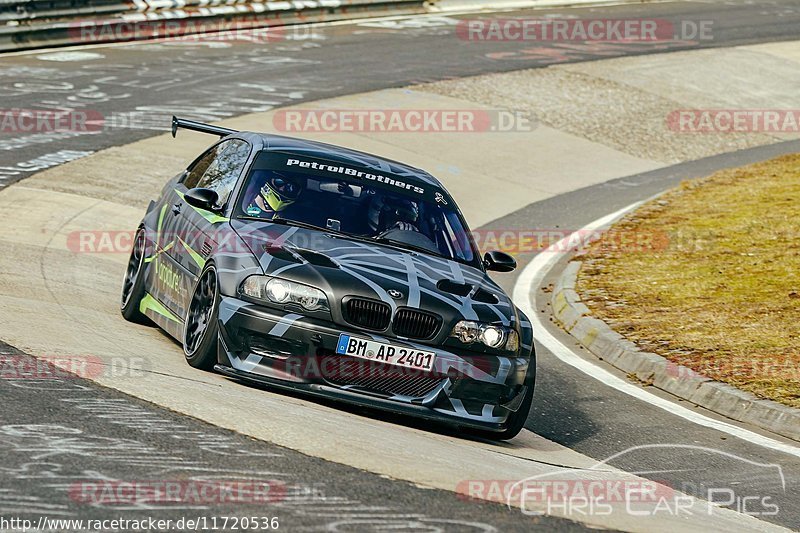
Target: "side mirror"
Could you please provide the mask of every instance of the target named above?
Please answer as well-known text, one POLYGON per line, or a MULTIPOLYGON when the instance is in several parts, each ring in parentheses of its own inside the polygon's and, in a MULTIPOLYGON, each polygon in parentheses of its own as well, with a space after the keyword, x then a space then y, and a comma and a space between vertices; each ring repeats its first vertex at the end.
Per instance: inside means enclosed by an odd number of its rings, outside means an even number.
POLYGON ((210 189, 202 188, 193 188, 185 194, 184 198, 187 203, 197 208, 213 212, 216 211, 215 207, 219 199, 218 193, 210 189))
POLYGON ((484 256, 483 263, 486 270, 498 272, 510 272, 516 269, 517 265, 516 260, 509 254, 499 251, 489 251, 484 256))

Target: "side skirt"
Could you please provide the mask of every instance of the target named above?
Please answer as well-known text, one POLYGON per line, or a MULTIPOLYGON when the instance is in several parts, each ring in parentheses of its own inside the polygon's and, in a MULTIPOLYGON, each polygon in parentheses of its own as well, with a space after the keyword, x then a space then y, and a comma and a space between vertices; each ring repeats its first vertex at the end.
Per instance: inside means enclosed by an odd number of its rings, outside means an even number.
POLYGON ((149 293, 146 293, 139 305, 140 311, 157 325, 173 337, 180 342, 182 341, 184 324, 183 320, 173 313, 157 300, 149 293))

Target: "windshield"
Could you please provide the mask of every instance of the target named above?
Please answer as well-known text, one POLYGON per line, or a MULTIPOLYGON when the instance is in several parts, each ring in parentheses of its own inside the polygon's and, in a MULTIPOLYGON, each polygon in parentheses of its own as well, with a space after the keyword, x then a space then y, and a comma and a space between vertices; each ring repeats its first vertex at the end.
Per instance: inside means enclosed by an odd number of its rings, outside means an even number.
POLYGON ((276 170, 269 168, 254 168, 249 174, 237 206, 238 216, 278 221, 316 227, 359 238, 367 238, 386 244, 429 253, 472 265, 477 261, 471 237, 459 214, 449 199, 440 192, 433 193, 434 201, 411 194, 398 187, 341 176, 326 177, 299 170, 276 170))

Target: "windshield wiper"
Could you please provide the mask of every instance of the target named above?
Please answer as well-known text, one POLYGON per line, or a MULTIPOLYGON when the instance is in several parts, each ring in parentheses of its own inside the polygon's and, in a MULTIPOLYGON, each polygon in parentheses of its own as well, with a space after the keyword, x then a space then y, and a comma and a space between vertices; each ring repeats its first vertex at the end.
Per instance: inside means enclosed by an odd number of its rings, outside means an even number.
POLYGON ((422 253, 432 255, 443 258, 447 260, 455 260, 429 248, 413 245, 402 241, 389 238, 377 237, 370 237, 351 234, 296 220, 279 217, 276 217, 270 220, 260 219, 269 222, 325 232, 364 242, 375 242, 393 247, 422 253))
POLYGON ((406 242, 389 238, 379 237, 373 237, 372 241, 400 248, 406 249, 440 257, 450 260, 452 260, 439 252, 431 249, 406 243, 406 242))
POLYGON ((265 220, 268 222, 299 227, 301 228, 315 230, 337 234, 346 235, 345 233, 328 228, 296 220, 283 218, 279 217, 276 217, 270 220, 265 220))

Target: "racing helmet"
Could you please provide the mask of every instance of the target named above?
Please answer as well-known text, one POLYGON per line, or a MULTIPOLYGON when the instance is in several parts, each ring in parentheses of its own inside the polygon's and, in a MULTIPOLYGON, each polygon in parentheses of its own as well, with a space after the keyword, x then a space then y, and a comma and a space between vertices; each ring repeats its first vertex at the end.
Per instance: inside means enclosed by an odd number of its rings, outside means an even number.
POLYGON ((379 196, 372 201, 369 208, 369 226, 374 231, 385 231, 395 226, 400 222, 417 225, 419 217, 419 205, 414 201, 409 199, 384 196, 379 196))
POLYGON ((280 212, 297 200, 302 191, 302 186, 298 181, 290 177, 277 173, 273 173, 262 186, 260 190, 260 194, 268 206, 275 212, 280 212))

